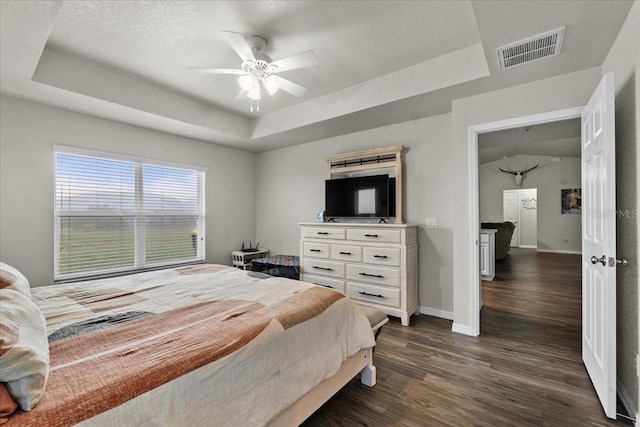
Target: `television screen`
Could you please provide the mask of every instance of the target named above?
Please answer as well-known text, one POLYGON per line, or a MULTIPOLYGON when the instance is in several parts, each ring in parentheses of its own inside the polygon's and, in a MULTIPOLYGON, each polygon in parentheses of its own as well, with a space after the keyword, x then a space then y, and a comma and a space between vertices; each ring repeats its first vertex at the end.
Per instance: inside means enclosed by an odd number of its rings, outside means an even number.
POLYGON ((325 216, 329 218, 367 217, 378 218, 388 218, 394 214, 394 206, 390 206, 390 201, 394 202, 395 198, 391 196, 390 186, 395 190, 394 179, 389 179, 389 175, 376 175, 341 179, 325 180, 325 216))

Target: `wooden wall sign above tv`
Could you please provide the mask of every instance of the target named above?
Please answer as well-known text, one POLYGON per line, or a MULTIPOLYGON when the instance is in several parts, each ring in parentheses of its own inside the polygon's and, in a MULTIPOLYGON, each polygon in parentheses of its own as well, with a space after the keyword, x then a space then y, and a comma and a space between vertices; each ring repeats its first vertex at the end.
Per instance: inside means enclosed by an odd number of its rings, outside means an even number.
POLYGON ((347 153, 330 156, 326 158, 328 169, 329 179, 333 179, 344 178, 352 176, 361 176, 381 174, 387 173, 391 176, 395 177, 395 208, 396 216, 390 219, 396 223, 403 223, 403 201, 402 194, 403 184, 402 157, 403 145, 395 145, 391 146, 347 153))

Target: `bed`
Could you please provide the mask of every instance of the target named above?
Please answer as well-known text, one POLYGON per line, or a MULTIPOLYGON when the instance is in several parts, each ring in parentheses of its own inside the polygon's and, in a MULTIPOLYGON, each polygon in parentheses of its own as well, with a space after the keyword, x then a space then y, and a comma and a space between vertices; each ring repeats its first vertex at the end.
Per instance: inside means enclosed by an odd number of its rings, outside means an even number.
POLYGON ((298 425, 359 372, 363 383, 375 385, 375 368, 372 363, 372 351, 375 341, 368 317, 347 297, 338 292, 307 283, 219 265, 205 264, 154 271, 113 278, 34 288, 19 283, 25 278, 14 269, 3 268, 0 290, 2 342, 0 346, 0 380, 12 395, 27 392, 15 399, 20 408, 7 418, 6 426, 37 426, 210 425, 214 419, 216 425, 298 425), (18 342, 12 347, 10 329, 34 322, 17 340, 29 337, 32 348, 24 355, 25 346, 18 342), (10 377, 13 370, 28 374, 26 380, 10 377))

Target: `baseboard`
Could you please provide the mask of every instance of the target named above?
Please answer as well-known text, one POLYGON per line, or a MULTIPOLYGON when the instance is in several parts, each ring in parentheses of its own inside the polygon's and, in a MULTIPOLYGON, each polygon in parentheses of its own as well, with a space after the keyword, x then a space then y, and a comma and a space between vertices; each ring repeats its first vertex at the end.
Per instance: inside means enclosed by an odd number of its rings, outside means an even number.
POLYGON ((537 246, 535 245, 520 245, 519 248, 530 249, 537 249, 537 246))
POLYGON ((449 320, 453 320, 453 312, 427 307, 422 307, 422 305, 419 309, 419 313, 436 317, 443 318, 449 320))
POLYGON ((454 322, 452 325, 452 330, 453 332, 471 336, 477 336, 477 334, 474 334, 469 326, 465 325, 463 325, 454 322))
POLYGON ((537 249, 537 252, 552 253, 571 254, 576 254, 581 255, 582 251, 561 250, 545 249, 537 249))
POLYGON ((624 407, 628 414, 630 414, 630 417, 635 418, 634 426, 639 427, 640 414, 629 394, 623 385, 618 380, 617 385, 617 392, 624 407))

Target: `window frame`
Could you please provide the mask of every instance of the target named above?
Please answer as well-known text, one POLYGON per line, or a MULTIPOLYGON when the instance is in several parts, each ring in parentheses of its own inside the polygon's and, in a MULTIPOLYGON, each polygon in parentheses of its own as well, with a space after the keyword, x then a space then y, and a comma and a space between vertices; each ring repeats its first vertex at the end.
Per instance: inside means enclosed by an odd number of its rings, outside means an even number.
POLYGON ((206 176, 207 168, 201 166, 171 162, 148 158, 62 145, 52 145, 54 168, 54 283, 59 283, 122 275, 183 265, 199 264, 205 262, 206 253, 206 176), (134 206, 133 211, 110 212, 107 216, 103 210, 87 210, 79 211, 58 209, 58 154, 62 154, 111 161, 134 163, 134 206), (132 217, 134 221, 134 261, 133 266, 125 266, 68 273, 60 273, 60 234, 62 218, 94 217, 98 218, 119 217, 132 217), (143 170, 145 166, 163 167, 197 172, 197 206, 196 211, 182 211, 144 210, 143 170), (196 255, 194 259, 180 261, 176 260, 172 261, 147 262, 145 246, 145 222, 148 217, 170 217, 172 216, 196 217, 197 228, 198 232, 197 237, 196 255))

